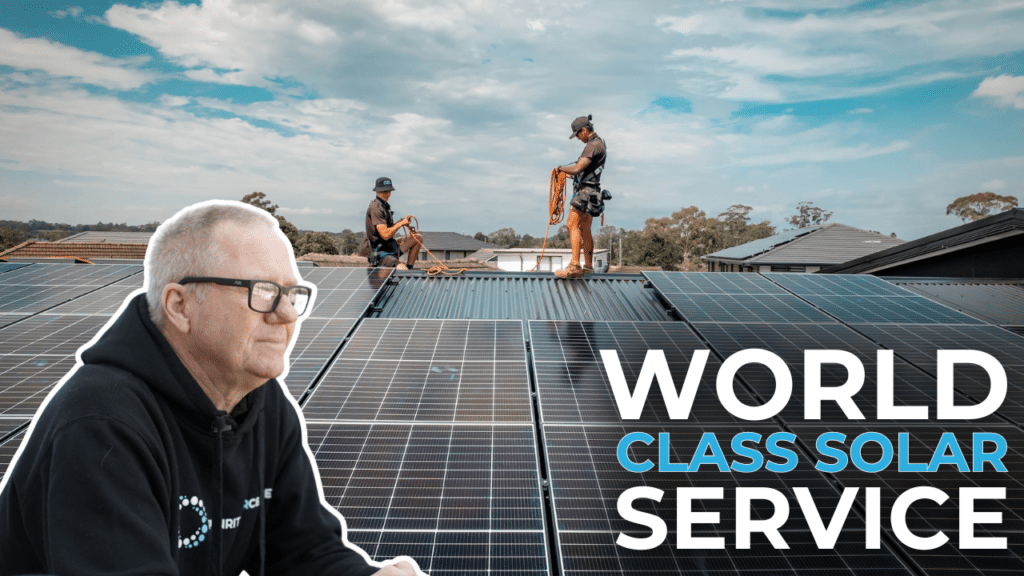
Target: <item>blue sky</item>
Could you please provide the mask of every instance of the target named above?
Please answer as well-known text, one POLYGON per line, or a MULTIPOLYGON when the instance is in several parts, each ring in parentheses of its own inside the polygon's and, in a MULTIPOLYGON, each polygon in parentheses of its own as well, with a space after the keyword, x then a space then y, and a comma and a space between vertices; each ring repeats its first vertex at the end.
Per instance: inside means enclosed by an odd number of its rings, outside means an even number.
POLYGON ((984 191, 1024 196, 1024 0, 843 1, 733 0, 673 3, 471 1, 442 4, 404 0, 321 2, 298 0, 221 0, 200 2, 0 2, 0 218, 74 223, 162 221, 186 204, 210 198, 238 199, 251 191, 264 191, 299 228, 324 230, 361 229, 374 178, 390 175, 398 188, 391 201, 400 215, 414 213, 425 230, 492 231, 506 226, 539 237, 546 223, 548 176, 553 165, 575 161, 583 146, 568 138, 571 119, 589 113, 610 151, 603 181, 616 197, 608 205, 606 224, 629 229, 693 204, 714 216, 735 203, 755 207, 751 215, 782 228, 800 200, 831 210, 834 221, 913 239, 959 224, 944 208, 957 196, 984 191))

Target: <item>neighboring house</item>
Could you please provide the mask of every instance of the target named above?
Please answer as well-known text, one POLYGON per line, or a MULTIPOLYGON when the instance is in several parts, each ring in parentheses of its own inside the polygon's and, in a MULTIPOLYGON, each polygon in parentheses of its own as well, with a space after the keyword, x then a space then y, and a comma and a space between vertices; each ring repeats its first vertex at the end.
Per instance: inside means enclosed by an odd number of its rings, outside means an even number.
MULTIPOLYGON (((525 248, 503 249, 498 248, 479 253, 472 258, 483 259, 496 265, 501 269, 507 271, 523 272, 532 271, 536 266, 536 271, 548 272, 562 269, 568 265, 571 259, 572 250, 567 248, 559 249, 549 248, 543 251, 539 248, 525 248)), ((595 272, 606 272, 609 264, 609 249, 596 249, 594 253, 594 266, 595 272)))
POLYGON ((1005 212, 943 231, 878 252, 839 263, 822 271, 826 273, 857 274, 872 274, 878 276, 895 276, 1024 279, 1024 211, 1015 208, 1005 212))
POLYGON ((792 229, 775 235, 723 250, 702 257, 707 263, 707 271, 736 272, 791 272, 808 273, 904 243, 901 239, 836 223, 792 229))
MULTIPOLYGON (((433 232, 421 231, 424 247, 441 260, 454 260, 463 259, 482 249, 497 249, 501 246, 478 240, 470 236, 452 232, 433 232)), ((421 250, 419 257, 420 261, 432 260, 426 252, 421 250)), ((403 233, 399 233, 400 238, 403 233)))

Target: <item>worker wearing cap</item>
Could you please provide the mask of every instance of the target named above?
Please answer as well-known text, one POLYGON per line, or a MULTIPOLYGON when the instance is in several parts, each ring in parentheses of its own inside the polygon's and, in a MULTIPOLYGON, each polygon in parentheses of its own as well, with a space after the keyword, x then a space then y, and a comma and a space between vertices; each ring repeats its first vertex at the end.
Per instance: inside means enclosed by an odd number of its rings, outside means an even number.
POLYGON ((570 202, 571 208, 566 223, 569 232, 572 249, 572 257, 569 265, 564 269, 555 271, 555 275, 561 278, 579 278, 585 273, 593 273, 593 243, 591 228, 593 217, 601 214, 604 209, 604 196, 599 183, 606 157, 606 143, 594 132, 591 115, 576 118, 571 124, 572 132, 570 139, 577 138, 587 145, 575 164, 556 167, 558 171, 573 176, 574 195, 570 202), (585 258, 584 267, 580 266, 580 255, 581 247, 585 258))
POLYGON ((390 177, 381 177, 376 180, 374 190, 376 196, 369 206, 366 215, 367 257, 371 266, 393 267, 399 270, 407 270, 413 268, 422 243, 422 236, 414 231, 397 242, 394 237, 401 228, 408 225, 414 216, 408 215, 396 223, 388 200, 395 189, 390 177), (408 254, 406 263, 401 262, 402 254, 408 254))

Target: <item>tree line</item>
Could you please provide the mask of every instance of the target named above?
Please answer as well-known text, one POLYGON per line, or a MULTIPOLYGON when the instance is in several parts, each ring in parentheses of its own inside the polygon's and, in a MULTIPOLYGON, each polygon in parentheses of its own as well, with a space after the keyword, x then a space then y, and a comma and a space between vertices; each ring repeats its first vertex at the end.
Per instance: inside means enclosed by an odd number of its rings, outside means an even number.
MULTIPOLYGON (((776 234, 778 229, 767 220, 755 221, 749 217, 752 207, 736 203, 717 216, 710 216, 696 206, 685 207, 665 217, 646 219, 643 229, 635 230, 605 226, 594 231, 595 249, 609 248, 611 263, 629 266, 658 266, 667 270, 701 270, 706 267, 699 257, 776 234)), ((279 206, 271 202, 263 192, 256 191, 240 199, 275 216, 298 256, 310 253, 354 255, 358 252, 366 233, 347 229, 337 233, 301 230, 277 212, 279 206)), ((140 225, 105 223, 72 225, 33 220, 27 222, 0 220, 0 252, 30 239, 53 241, 85 231, 155 231, 158 221, 140 225)), ((965 222, 974 221, 1016 207, 1017 197, 984 192, 956 198, 945 210, 965 222)), ((477 232, 474 238, 506 248, 540 248, 546 239, 518 234, 509 226, 489 233, 477 232)), ((785 219, 786 223, 796 228, 827 223, 834 212, 801 201, 796 207, 796 212, 785 219)), ((570 248, 568 229, 563 225, 546 241, 549 248, 570 248)))

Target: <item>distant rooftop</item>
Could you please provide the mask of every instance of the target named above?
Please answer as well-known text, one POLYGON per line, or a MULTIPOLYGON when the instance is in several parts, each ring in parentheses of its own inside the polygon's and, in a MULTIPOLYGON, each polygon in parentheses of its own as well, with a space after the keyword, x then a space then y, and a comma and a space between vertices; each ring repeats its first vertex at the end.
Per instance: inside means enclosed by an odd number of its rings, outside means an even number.
POLYGON ((105 231, 86 231, 56 241, 62 243, 106 243, 129 244, 148 244, 154 232, 127 232, 105 231))
POLYGON ((420 231, 423 238, 423 243, 430 251, 436 251, 474 252, 483 249, 498 249, 502 247, 488 242, 484 242, 467 235, 451 232, 440 232, 420 231))
POLYGON ((28 241, 0 253, 0 259, 58 259, 81 260, 103 259, 132 260, 144 260, 147 244, 131 243, 85 242, 73 242, 69 243, 28 241))
POLYGON ((901 239, 837 223, 831 223, 785 231, 773 236, 716 252, 702 257, 705 260, 742 262, 748 265, 759 264, 828 265, 840 263, 904 243, 901 239))

